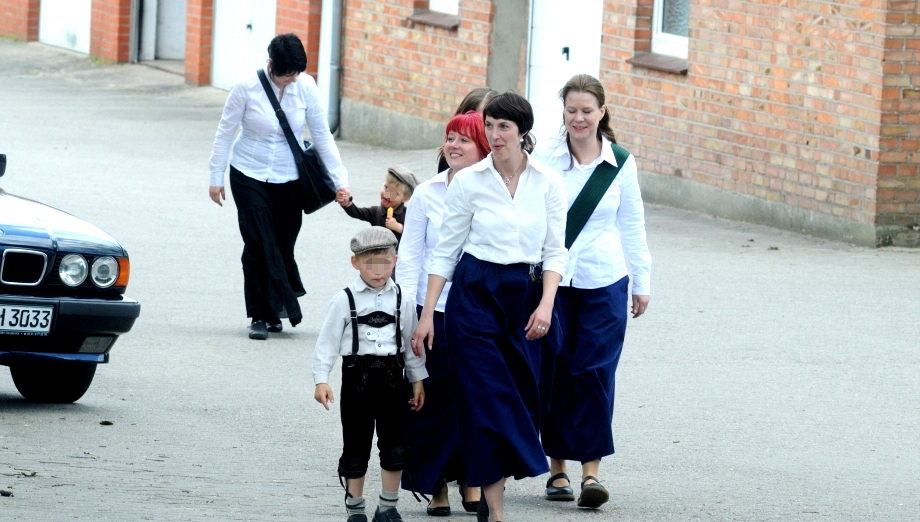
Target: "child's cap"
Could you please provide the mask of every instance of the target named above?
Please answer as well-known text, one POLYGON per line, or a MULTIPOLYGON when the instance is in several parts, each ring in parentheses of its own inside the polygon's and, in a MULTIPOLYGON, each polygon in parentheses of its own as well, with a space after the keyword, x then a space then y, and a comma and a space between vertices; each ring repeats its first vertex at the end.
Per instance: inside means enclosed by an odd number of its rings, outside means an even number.
POLYGON ((397 245, 397 240, 392 231, 384 227, 378 226, 372 226, 359 232, 351 239, 350 246, 353 253, 357 255, 370 251, 383 249, 391 247, 395 248, 397 245))
POLYGON ((391 167, 387 169, 388 174, 394 177, 395 179, 409 187, 409 193, 412 194, 418 183, 416 178, 413 172, 406 168, 401 166, 391 167))

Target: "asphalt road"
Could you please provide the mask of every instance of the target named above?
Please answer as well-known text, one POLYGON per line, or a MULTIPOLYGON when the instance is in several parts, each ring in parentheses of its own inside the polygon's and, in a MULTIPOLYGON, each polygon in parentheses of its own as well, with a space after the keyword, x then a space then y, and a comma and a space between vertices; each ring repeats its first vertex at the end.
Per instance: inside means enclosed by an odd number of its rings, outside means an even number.
MULTIPOLYGON (((74 54, 41 45, 0 41, 0 151, 8 154, 9 167, 0 188, 57 206, 96 223, 124 243, 132 256, 132 278, 127 292, 144 306, 133 331, 119 340, 86 396, 74 405, 39 405, 22 402, 7 372, 0 370, 0 487, 15 496, 0 498, 0 520, 342 520, 342 493, 335 472, 341 437, 337 411, 327 412, 313 401, 309 358, 328 298, 352 278, 347 240, 363 225, 333 206, 307 218, 296 252, 309 294, 301 299, 305 323, 261 343, 247 340, 239 259, 241 248, 232 201, 219 208, 207 199, 207 160, 225 91, 184 86, 180 77, 142 65, 98 65, 74 54)), ((654 261, 651 305, 645 317, 631 323, 618 375, 616 430, 618 453, 601 465, 613 501, 600 511, 588 512, 540 499, 546 476, 507 483, 508 520, 919 520, 920 512, 920 250, 862 248, 651 205, 646 209, 654 261)), ((402 151, 339 142, 358 203, 373 204, 387 165, 404 164, 424 178, 434 174, 433 150, 402 151)), ((399 504, 406 520, 426 519, 423 506, 404 493, 399 504)), ((366 495, 373 500, 380 482, 371 475, 366 495)), ((464 513, 451 520, 475 520, 464 513)))

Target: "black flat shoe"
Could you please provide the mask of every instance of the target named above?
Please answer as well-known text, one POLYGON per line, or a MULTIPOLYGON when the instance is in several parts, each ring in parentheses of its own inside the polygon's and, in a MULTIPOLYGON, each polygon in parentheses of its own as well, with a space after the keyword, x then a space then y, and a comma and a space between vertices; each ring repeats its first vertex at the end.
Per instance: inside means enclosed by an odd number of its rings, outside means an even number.
POLYGON ((546 484, 545 497, 546 500, 555 501, 571 501, 575 500, 573 488, 571 486, 571 482, 566 473, 557 473, 549 478, 546 484), (558 479, 563 479, 569 482, 569 485, 563 486, 554 486, 553 482, 558 479))
POLYGON ((609 500, 609 494, 605 487, 600 483, 596 477, 588 475, 584 479, 581 484, 581 492, 577 503, 578 507, 595 509, 598 508, 609 500), (590 480, 596 481, 590 484, 585 483, 590 480))
POLYGON ((280 321, 276 323, 268 322, 266 328, 269 333, 278 333, 282 332, 283 328, 283 326, 281 322, 280 321))
POLYGON ((451 516, 451 510, 449 506, 439 506, 437 507, 427 507, 427 512, 428 516, 437 517, 447 517, 451 516))
POLYGON ((249 338, 255 340, 265 340, 268 338, 268 334, 267 325, 265 321, 257 320, 252 322, 250 326, 249 333, 249 338))

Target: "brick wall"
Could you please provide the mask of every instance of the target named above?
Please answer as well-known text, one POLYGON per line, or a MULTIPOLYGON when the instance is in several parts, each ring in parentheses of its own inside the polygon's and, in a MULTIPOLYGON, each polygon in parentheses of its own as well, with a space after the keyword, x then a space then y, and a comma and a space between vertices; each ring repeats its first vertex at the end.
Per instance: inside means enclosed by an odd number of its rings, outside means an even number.
POLYGON ((0 0, 0 36, 9 37, 25 41, 36 41, 38 37, 39 17, 39 0, 0 0))
POLYGON ((605 33, 614 35, 604 47, 603 81, 614 94, 615 120, 622 140, 638 156, 642 171, 675 177, 714 188, 867 225, 875 222, 885 33, 885 10, 827 1, 802 3, 742 2, 717 3, 705 0, 691 2, 689 69, 687 76, 653 72, 623 62, 637 51, 649 49, 651 2, 644 0, 637 8, 608 0, 605 33))
POLYGON ((903 1, 892 0, 888 2, 887 25, 884 53, 881 128, 877 200, 877 226, 880 244, 910 244, 920 247, 920 155, 920 2, 915 0, 903 1))
POLYGON ((186 23, 187 27, 185 49, 185 79, 188 84, 197 86, 210 84, 212 60, 213 22, 213 0, 187 0, 186 9, 186 23))
POLYGON ((129 61, 131 57, 131 37, 132 31, 131 0, 92 0, 90 50, 90 55, 105 61, 120 63, 129 61))
POLYGON ((297 34, 304 44, 307 55, 307 73, 316 78, 319 58, 321 19, 322 4, 321 0, 277 0, 276 9, 276 34, 293 33, 297 34))
POLYGON ((454 30, 410 21, 416 2, 412 0, 348 0, 345 4, 342 61, 345 72, 342 85, 343 98, 410 117, 416 117, 443 125, 470 88, 484 85, 488 60, 491 2, 487 0, 464 0, 460 2, 458 29, 454 30))

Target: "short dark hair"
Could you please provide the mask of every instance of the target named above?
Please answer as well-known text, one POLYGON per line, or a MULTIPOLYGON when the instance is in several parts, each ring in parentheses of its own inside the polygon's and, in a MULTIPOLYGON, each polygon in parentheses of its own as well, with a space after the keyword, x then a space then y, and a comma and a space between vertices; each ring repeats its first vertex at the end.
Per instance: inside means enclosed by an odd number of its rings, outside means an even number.
POLYGON ((276 76, 286 76, 292 74, 300 73, 306 71, 307 59, 306 54, 302 43, 298 36, 292 33, 276 35, 271 41, 267 48, 269 57, 271 61, 271 73, 276 76))
POLYGON ((528 100, 522 96, 512 91, 507 91, 496 96, 489 101, 484 110, 483 117, 491 117, 495 119, 505 119, 515 123, 523 138, 522 148, 528 152, 533 150, 534 140, 530 133, 534 123, 534 115, 532 107, 528 100))

